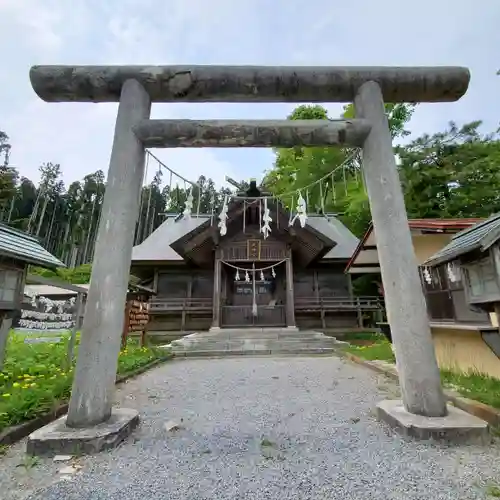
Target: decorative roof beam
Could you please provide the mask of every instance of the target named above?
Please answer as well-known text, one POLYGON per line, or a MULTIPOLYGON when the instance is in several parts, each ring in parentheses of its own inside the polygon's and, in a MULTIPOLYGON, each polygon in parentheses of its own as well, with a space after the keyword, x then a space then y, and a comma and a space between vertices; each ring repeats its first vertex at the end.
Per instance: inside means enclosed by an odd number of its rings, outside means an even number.
POLYGON ((329 146, 338 145, 361 146, 370 130, 369 122, 363 120, 353 119, 351 120, 194 120, 143 120, 134 127, 135 134, 143 142, 144 146, 149 148, 208 147, 217 147, 221 148, 230 147, 283 147, 290 148, 296 146, 329 146))
POLYGON ((70 66, 48 65, 44 66, 33 66, 30 71, 30 77, 33 88, 40 98, 48 102, 119 102, 122 85, 129 79, 135 79, 145 88, 152 102, 352 102, 359 88, 369 80, 379 83, 385 102, 451 102, 460 99, 466 92, 470 79, 469 69, 461 67, 340 67, 276 66, 150 66, 146 65, 124 66, 70 66))

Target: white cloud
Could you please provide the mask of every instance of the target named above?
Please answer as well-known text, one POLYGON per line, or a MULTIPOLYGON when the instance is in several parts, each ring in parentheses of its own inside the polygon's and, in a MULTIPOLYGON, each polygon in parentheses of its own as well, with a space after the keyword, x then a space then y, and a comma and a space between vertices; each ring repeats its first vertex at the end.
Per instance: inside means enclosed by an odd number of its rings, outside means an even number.
MULTIPOLYGON (((500 45, 500 32, 495 24, 500 17, 500 3, 496 0, 479 0, 473 3, 463 0, 420 0, 418 9, 407 10, 398 0, 384 0, 378 3, 362 0, 354 4, 309 0, 305 9, 302 0, 257 0, 243 3, 230 0, 170 0, 166 2, 159 0, 72 0, 1 0, 0 5, 0 41, 5 49, 3 67, 9 69, 0 73, 0 128, 9 134, 13 145, 12 160, 24 175, 37 179, 37 166, 44 161, 61 162, 66 182, 77 179, 96 169, 107 170, 116 111, 116 104, 98 105, 78 103, 46 104, 37 98, 29 84, 28 71, 31 64, 246 64, 405 65, 461 64, 472 67, 472 81, 468 94, 458 103, 420 106, 411 124, 414 133, 435 132, 452 119, 460 122, 484 118, 490 130, 498 121, 497 109, 489 104, 489 95, 499 95, 500 79, 495 74, 499 66, 496 48, 500 45)), ((272 163, 272 154, 268 151, 245 150, 227 151, 205 150, 167 150, 158 152, 158 156, 181 174, 194 177, 204 173, 221 182, 227 174, 238 178, 257 176, 272 163)), ((216 118, 285 117, 293 105, 221 105, 213 104, 154 105, 153 117, 216 118)), ((329 106, 334 116, 340 114, 341 106, 329 106)))
POLYGON ((21 2, 18 0, 3 0, 0 4, 0 21, 3 33, 10 32, 9 26, 16 29, 17 33, 22 33, 22 37, 16 37, 16 40, 27 44, 31 50, 38 52, 48 51, 54 50, 59 48, 62 42, 61 38, 57 32, 57 26, 61 21, 62 18, 60 9, 51 9, 51 2, 47 2, 41 3, 36 0, 25 0, 21 2))

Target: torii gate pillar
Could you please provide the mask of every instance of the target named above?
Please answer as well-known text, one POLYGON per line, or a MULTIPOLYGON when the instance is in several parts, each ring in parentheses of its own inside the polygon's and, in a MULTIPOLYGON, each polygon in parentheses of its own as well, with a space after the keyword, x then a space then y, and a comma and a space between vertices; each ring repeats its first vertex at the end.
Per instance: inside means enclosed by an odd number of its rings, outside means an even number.
POLYGON ((372 218, 377 241, 377 248, 384 287, 385 303, 393 337, 404 405, 408 412, 429 417, 442 417, 448 414, 443 393, 430 330, 427 310, 418 272, 418 266, 409 229, 405 205, 393 149, 391 136, 380 87, 376 82, 367 82, 360 87, 354 100, 356 116, 367 119, 371 124, 371 130, 363 144, 363 174, 369 199, 372 218))
POLYGON ((33 89, 47 102, 119 102, 115 134, 83 328, 68 416, 33 433, 28 440, 28 452, 35 454, 74 454, 97 451, 118 444, 138 423, 137 411, 111 408, 122 329, 134 230, 139 210, 139 197, 144 168, 144 147, 241 147, 346 146, 363 148, 363 167, 379 248, 381 269, 404 401, 381 402, 378 415, 408 433, 422 437, 487 436, 487 424, 456 409, 446 407, 430 333, 424 298, 417 272, 417 263, 411 241, 404 202, 395 162, 387 120, 384 113, 384 102, 448 102, 457 100, 467 91, 470 75, 467 68, 335 67, 166 66, 34 66, 30 73, 33 89), (355 102, 357 119, 332 121, 149 120, 151 102, 355 102))

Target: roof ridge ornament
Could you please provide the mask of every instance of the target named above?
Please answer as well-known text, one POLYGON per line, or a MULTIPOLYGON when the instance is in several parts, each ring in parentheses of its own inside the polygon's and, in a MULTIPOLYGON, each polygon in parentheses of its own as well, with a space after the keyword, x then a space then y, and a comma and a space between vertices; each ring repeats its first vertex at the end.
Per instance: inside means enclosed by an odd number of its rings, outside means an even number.
POLYGON ((308 216, 307 213, 307 204, 305 200, 302 195, 300 189, 297 192, 298 195, 296 207, 296 213, 294 217, 289 221, 289 226, 293 226, 297 217, 299 220, 299 222, 302 228, 304 228, 306 224, 308 216))
POLYGON ((225 236, 227 233, 227 229, 228 207, 228 195, 225 195, 224 199, 223 206, 219 215, 219 219, 220 221, 218 224, 221 236, 225 236))
POLYGON ((185 207, 183 213, 183 218, 186 219, 190 219, 192 214, 193 204, 193 199, 192 188, 189 188, 186 201, 185 203, 185 207))
POLYGON ((264 237, 264 240, 268 238, 271 231, 270 223, 272 222, 272 219, 270 215, 270 211, 268 207, 268 201, 265 197, 263 202, 264 208, 262 218, 262 224, 261 231, 264 237))

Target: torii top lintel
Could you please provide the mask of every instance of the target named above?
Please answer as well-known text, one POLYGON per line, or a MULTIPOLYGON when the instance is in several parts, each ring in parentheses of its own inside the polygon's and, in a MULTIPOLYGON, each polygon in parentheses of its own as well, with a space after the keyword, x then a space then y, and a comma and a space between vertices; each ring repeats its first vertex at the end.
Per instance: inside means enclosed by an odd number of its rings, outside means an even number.
POLYGON ((188 65, 182 66, 68 66, 47 65, 31 67, 30 77, 33 88, 40 98, 48 102, 119 102, 122 84, 129 79, 135 79, 143 85, 153 102, 352 102, 359 87, 369 80, 380 84, 385 102, 451 102, 459 99, 466 93, 470 79, 470 71, 463 67, 383 67, 235 66, 188 65))

